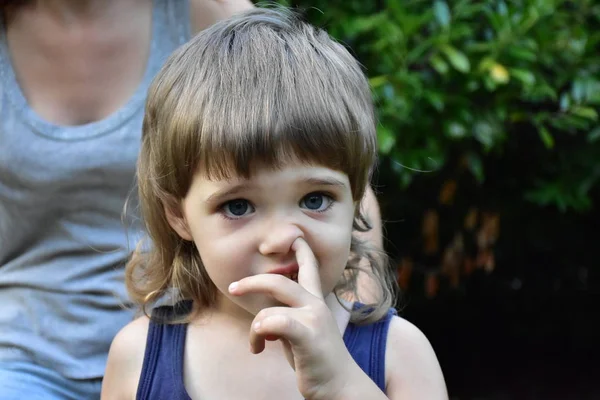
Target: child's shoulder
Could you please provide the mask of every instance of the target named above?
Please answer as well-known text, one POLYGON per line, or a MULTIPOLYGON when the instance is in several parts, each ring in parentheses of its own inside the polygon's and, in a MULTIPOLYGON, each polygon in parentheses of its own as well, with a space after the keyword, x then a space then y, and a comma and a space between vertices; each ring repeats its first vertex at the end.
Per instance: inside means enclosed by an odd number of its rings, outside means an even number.
POLYGON ((122 328, 117 334, 113 340, 109 354, 114 351, 121 358, 125 355, 129 356, 123 361, 132 361, 131 356, 140 352, 143 360, 146 344, 146 339, 148 332, 150 323, 150 319, 145 315, 135 319, 122 328))
POLYGON ((386 359, 386 380, 388 393, 401 393, 408 398, 448 399, 443 375, 438 360, 428 339, 415 325, 401 317, 393 315, 390 320, 387 340, 386 359))
POLYGON ((142 369, 145 354, 146 342, 150 321, 148 317, 142 316, 129 323, 118 332, 111 344, 102 389, 102 399, 129 399, 134 398, 136 393, 139 379, 142 369))

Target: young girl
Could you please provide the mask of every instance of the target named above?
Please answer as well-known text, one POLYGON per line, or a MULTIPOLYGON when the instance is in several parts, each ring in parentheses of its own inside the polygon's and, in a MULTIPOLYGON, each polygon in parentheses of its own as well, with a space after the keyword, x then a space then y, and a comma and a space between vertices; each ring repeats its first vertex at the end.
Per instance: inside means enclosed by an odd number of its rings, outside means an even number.
POLYGON ((207 29, 173 55, 154 80, 147 102, 138 172, 141 209, 153 247, 140 246, 127 267, 128 289, 146 313, 155 305, 150 318, 143 316, 122 329, 112 344, 103 387, 103 399, 387 399, 446 399, 447 395, 440 367, 428 341, 416 327, 394 315, 383 256, 371 254, 355 234, 368 228, 360 214, 360 204, 376 155, 375 121, 368 83, 354 58, 324 32, 309 25, 288 12, 261 9, 237 16, 207 29), (377 303, 349 303, 343 299, 355 296, 355 283, 360 260, 369 260, 369 270, 379 285, 377 303), (170 300, 170 305, 156 306, 170 300))

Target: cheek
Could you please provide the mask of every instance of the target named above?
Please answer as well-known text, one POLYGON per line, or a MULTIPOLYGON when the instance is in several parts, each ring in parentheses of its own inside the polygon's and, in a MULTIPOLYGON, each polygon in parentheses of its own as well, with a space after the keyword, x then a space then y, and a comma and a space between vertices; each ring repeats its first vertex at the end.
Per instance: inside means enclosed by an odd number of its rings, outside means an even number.
POLYGON ((352 232, 351 225, 337 224, 320 230, 316 233, 312 235, 312 247, 316 257, 320 264, 323 283, 329 290, 335 285, 340 278, 347 263, 350 254, 351 234, 352 232))
POLYGON ((322 264, 327 260, 336 261, 345 266, 349 255, 352 235, 352 226, 353 222, 352 213, 352 207, 347 205, 333 218, 327 223, 320 226, 312 232, 314 251, 316 253, 320 253, 322 264))
POLYGON ((252 264, 252 258, 253 254, 251 250, 252 246, 251 239, 248 235, 244 235, 239 232, 232 233, 230 232, 226 234, 217 230, 212 230, 207 229, 200 230, 194 235, 196 246, 201 256, 204 267, 215 284, 219 287, 223 286, 247 276, 252 264))

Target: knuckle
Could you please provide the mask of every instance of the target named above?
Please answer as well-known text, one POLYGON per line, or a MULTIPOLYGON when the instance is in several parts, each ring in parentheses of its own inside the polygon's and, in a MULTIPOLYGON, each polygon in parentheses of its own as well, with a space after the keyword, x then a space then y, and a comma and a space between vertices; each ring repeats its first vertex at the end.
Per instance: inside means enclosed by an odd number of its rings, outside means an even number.
POLYGON ((271 317, 272 323, 279 329, 283 331, 287 331, 293 328, 294 324, 295 321, 291 318, 285 315, 279 315, 271 317))
POLYGON ((263 319, 267 318, 270 314, 271 313, 267 310, 269 309, 262 309, 256 314, 255 319, 257 321, 263 320, 263 319))

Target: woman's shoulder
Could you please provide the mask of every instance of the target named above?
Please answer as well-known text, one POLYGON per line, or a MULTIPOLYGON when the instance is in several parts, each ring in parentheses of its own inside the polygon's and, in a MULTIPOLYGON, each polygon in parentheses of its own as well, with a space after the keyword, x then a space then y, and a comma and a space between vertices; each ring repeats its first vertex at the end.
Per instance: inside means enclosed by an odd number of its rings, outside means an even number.
POLYGON ((254 7, 250 0, 229 0, 225 1, 209 0, 190 0, 191 21, 193 32, 198 32, 210 26, 219 20, 227 18, 237 13, 245 11, 254 7))
POLYGON ((429 341, 420 329, 405 319, 397 316, 392 316, 389 325, 386 355, 386 385, 388 394, 398 393, 398 397, 409 398, 448 399, 444 378, 436 355, 429 341))
POLYGON ((150 321, 148 317, 142 316, 129 323, 119 331, 113 340, 109 352, 108 359, 102 387, 102 399, 134 399, 136 392, 143 365, 146 345, 146 339, 148 332, 150 321))

